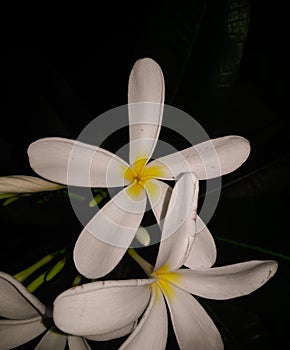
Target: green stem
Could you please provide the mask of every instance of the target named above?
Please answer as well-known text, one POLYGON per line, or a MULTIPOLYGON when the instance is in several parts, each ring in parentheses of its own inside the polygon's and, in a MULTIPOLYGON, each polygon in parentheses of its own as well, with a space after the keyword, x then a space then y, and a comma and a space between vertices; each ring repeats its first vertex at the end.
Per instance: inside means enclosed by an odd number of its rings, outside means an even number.
POLYGON ((4 194, 0 194, 0 200, 3 199, 10 198, 11 197, 15 197, 19 195, 16 193, 2 193, 4 194))
POLYGON ((134 248, 129 248, 127 252, 143 269, 148 276, 152 274, 153 268, 153 266, 144 259, 138 254, 134 248))
POLYGON ((290 256, 285 255, 280 253, 269 250, 259 247, 255 246, 245 243, 239 242, 229 239, 221 237, 217 237, 218 240, 223 242, 237 246, 251 250, 257 251, 262 253, 270 255, 274 257, 281 258, 286 260, 290 260, 290 256))
POLYGON ((45 265, 52 260, 57 256, 62 254, 65 252, 65 248, 58 250, 51 253, 45 256, 41 259, 35 263, 31 266, 16 274, 13 276, 20 282, 22 282, 27 278, 33 273, 43 266, 45 265))
POLYGON ((72 192, 69 192, 69 197, 70 197, 77 200, 82 201, 86 200, 85 199, 85 197, 76 193, 72 192))
POLYGON ((28 291, 30 291, 32 293, 37 289, 44 283, 46 274, 47 274, 47 271, 46 271, 39 276, 31 283, 26 287, 28 291))
POLYGON ((52 260, 55 256, 51 254, 48 254, 37 262, 31 266, 20 272, 14 275, 14 279, 15 278, 20 282, 22 282, 27 278, 33 273, 46 264, 52 260))
POLYGON ((77 274, 72 284, 72 287, 78 286, 81 282, 82 278, 82 276, 78 274, 78 276, 77 274))
POLYGON ((104 191, 99 192, 97 195, 96 194, 93 198, 89 203, 89 207, 94 207, 98 205, 103 199, 107 197, 107 193, 104 191))
POLYGON ((28 290, 32 293, 42 285, 43 283, 51 281, 57 274, 59 274, 64 267, 66 262, 66 257, 64 257, 56 263, 51 269, 47 270, 40 275, 32 282, 27 286, 27 290, 28 290))
POLYGON ((50 269, 45 278, 45 281, 49 281, 55 277, 64 267, 66 262, 66 257, 64 257, 59 261, 50 269))
POLYGON ((20 197, 21 196, 13 196, 15 197, 10 197, 5 200, 3 204, 4 207, 9 205, 17 201, 20 197))
POLYGON ((271 166, 272 166, 280 162, 284 157, 275 160, 252 171, 238 178, 228 182, 222 184, 221 188, 219 187, 218 187, 206 192, 207 193, 201 193, 199 197, 201 198, 205 197, 205 195, 211 194, 217 191, 220 191, 220 189, 225 189, 223 188, 229 187, 234 184, 244 180, 256 174, 265 170, 271 166))

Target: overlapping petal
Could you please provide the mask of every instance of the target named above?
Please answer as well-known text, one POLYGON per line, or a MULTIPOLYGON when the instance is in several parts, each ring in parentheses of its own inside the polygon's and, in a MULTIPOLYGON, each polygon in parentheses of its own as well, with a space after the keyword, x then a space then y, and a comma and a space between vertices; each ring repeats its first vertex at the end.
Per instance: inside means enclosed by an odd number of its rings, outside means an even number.
POLYGON ((208 179, 224 175, 233 171, 242 165, 249 155, 250 151, 250 146, 248 140, 239 136, 227 136, 206 141, 188 148, 179 152, 173 153, 150 162, 148 165, 152 167, 164 165, 164 176, 159 177, 166 180, 172 180, 182 173, 190 171, 194 172, 199 180, 208 179))
POLYGON ((129 78, 128 91, 129 134, 130 138, 130 153, 129 158, 131 164, 136 161, 139 157, 150 159, 156 145, 158 139, 162 121, 165 86, 162 71, 157 63, 153 60, 149 58, 145 58, 137 61, 133 67, 129 78))
POLYGON ((184 262, 195 235, 195 228, 196 212, 198 193, 198 181, 193 173, 186 173, 177 182, 173 189, 164 222, 162 232, 162 239, 160 243, 159 250, 154 270, 155 271, 166 264, 170 271, 178 269, 184 262))
POLYGON ((161 290, 156 285, 155 289, 153 286, 152 290, 149 304, 141 319, 136 328, 133 332, 122 345, 119 350, 136 350, 134 349, 145 350, 150 349, 154 350, 158 350, 165 349, 167 338, 167 312, 165 302, 161 290))
POLYGON ((68 139, 54 137, 52 138, 44 138, 36 141, 31 144, 28 149, 29 160, 32 168, 35 172, 47 179, 60 183, 73 186, 94 187, 107 187, 124 186, 124 180, 123 173, 128 164, 116 155, 99 147, 68 139))
POLYGON ((140 280, 103 281, 91 283, 70 289, 57 297, 54 303, 54 309, 53 316, 56 326, 63 331, 71 334, 83 336, 100 335, 117 330, 132 323, 140 316, 147 306, 150 296, 150 290, 147 286, 155 280, 149 279, 140 280))
POLYGON ((219 332, 211 319, 199 303, 189 294, 177 288, 172 286, 174 290, 174 294, 171 298, 166 297, 166 299, 169 309, 173 326, 179 346, 183 350, 190 350, 194 349, 203 350, 219 350, 223 349, 223 343, 219 332))
POLYGON ((137 320, 136 320, 127 325, 115 330, 101 334, 93 335, 89 335, 91 336, 86 335, 86 339, 97 341, 104 341, 111 340, 113 339, 122 337, 130 333, 135 329, 137 324, 137 320))
POLYGON ((0 316, 11 319, 20 320, 28 319, 42 315, 45 313, 45 306, 35 297, 20 283, 14 278, 6 273, 0 272, 0 291, 1 295, 0 302, 0 316))
POLYGON ((12 349, 13 348, 23 344, 33 339, 39 335, 47 329, 42 322, 41 316, 37 316, 32 318, 12 320, 0 319, 0 350, 12 349))
POLYGON ((189 269, 179 269, 178 274, 182 277, 176 281, 176 285, 190 293, 210 299, 220 300, 233 298, 250 294, 267 282, 275 273, 277 269, 277 262, 269 260, 270 261, 250 261, 221 267, 209 268, 202 268, 193 270, 189 269))
POLYGON ((211 267, 215 263, 217 254, 214 240, 210 232, 199 216, 197 216, 196 227, 196 232, 197 232, 195 236, 194 243, 192 244, 187 257, 184 263, 184 265, 188 267, 193 269, 197 267, 211 267))
POLYGON ((163 220, 165 217, 172 192, 172 188, 164 182, 154 179, 148 180, 158 189, 158 191, 156 195, 152 195, 150 191, 147 191, 148 198, 150 203, 151 207, 156 219, 160 226, 161 229, 163 225, 163 220))
POLYGON ((140 224, 145 210, 146 202, 146 196, 143 190, 136 200, 128 196, 127 189, 123 189, 96 214, 83 230, 76 243, 74 251, 74 259, 77 269, 85 276, 89 278, 96 278, 105 275, 113 269, 122 258, 130 244, 140 224))
POLYGON ((35 350, 62 350, 64 349, 66 345, 67 337, 66 335, 62 334, 55 330, 49 329, 45 335, 42 338, 35 348, 35 350))
POLYGON ((90 346, 88 344, 85 339, 81 338, 82 337, 72 336, 68 336, 68 341, 69 349, 72 350, 91 350, 90 346))

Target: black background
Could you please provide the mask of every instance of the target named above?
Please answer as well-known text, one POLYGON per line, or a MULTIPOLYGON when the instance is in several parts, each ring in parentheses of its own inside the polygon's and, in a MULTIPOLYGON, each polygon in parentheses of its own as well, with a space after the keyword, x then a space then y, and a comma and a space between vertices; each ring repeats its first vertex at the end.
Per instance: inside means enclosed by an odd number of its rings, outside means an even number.
MULTIPOLYGON (((221 238, 234 240, 290 256, 289 230, 286 224, 289 207, 289 138, 288 134, 289 56, 287 52, 286 13, 283 3, 257 0, 251 3, 248 32, 245 42, 235 46, 239 62, 231 67, 227 87, 218 87, 213 82, 213 72, 216 62, 229 47, 217 38, 225 30, 222 25, 226 6, 231 3, 247 7, 247 1, 234 1, 224 0, 217 3, 212 1, 157 2, 114 4, 99 4, 83 13, 66 11, 61 15, 57 8, 38 12, 36 16, 13 18, 7 24, 3 33, 7 43, 3 43, 0 57, 1 71, 0 82, 1 94, 0 175, 24 174, 35 175, 29 166, 26 150, 30 143, 41 137, 56 136, 75 138, 86 125, 99 114, 127 102, 127 81, 132 66, 138 58, 151 57, 158 62, 164 73, 166 85, 166 102, 194 116, 212 138, 232 134, 242 135, 250 140, 252 151, 246 163, 234 173, 223 177, 224 186, 217 210, 209 225, 218 247, 217 266, 254 259, 276 259, 279 263, 278 273, 268 284, 250 296, 228 301, 201 301, 215 321, 223 337, 226 349, 289 349, 289 280, 288 271, 290 260, 227 243, 221 238)), ((24 268, 52 250, 66 246, 69 253, 81 228, 66 198, 51 198, 39 205, 36 197, 22 198, 10 205, 0 208, 1 224, 0 269, 12 274, 24 268)), ((43 302, 51 302, 57 293, 69 287, 74 274, 71 260, 61 278, 47 287, 48 293, 41 289, 37 293, 43 302)), ((136 276, 129 257, 125 257, 123 261, 109 277, 136 276)), ((122 342, 99 343, 97 348, 114 349, 122 342)), ((168 339, 168 349, 177 348, 173 334, 168 339)))

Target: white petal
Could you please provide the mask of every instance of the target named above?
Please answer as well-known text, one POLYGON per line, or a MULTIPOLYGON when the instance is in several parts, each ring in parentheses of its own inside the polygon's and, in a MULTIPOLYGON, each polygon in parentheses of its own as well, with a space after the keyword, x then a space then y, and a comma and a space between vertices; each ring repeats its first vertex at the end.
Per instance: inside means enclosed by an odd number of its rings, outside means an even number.
POLYGON ((43 324, 40 316, 32 318, 23 320, 10 320, 0 319, 0 350, 11 349, 15 347, 23 344, 33 339, 45 331, 46 327, 43 324))
POLYGON ((179 174, 184 172, 193 171, 199 180, 208 179, 221 176, 236 170, 248 157, 250 150, 249 142, 245 138, 238 136, 227 136, 203 142, 182 151, 171 154, 150 162, 150 166, 164 165, 168 170, 162 179, 169 179, 176 178, 179 174))
POLYGON ((149 58, 145 58, 137 61, 133 67, 129 78, 128 95, 129 120, 130 134, 130 163, 132 163, 141 157, 146 158, 150 158, 153 152, 158 139, 162 120, 164 96, 164 80, 161 68, 159 66, 156 62, 149 58))
POLYGON ((138 199, 134 200, 128 196, 126 188, 121 191, 98 212, 83 230, 76 243, 74 251, 74 258, 75 264, 79 272, 89 278, 95 278, 103 276, 110 272, 122 258, 130 244, 139 226, 145 211, 146 203, 146 196, 144 190, 140 195, 138 199))
POLYGON ((222 267, 210 268, 202 268, 194 270, 186 269, 181 269, 177 272, 182 278, 175 281, 177 286, 193 294, 206 298, 220 300, 233 298, 250 294, 267 282, 275 273, 277 269, 277 263, 274 261, 251 261, 222 267))
POLYGON ((74 260, 76 267, 80 273, 88 278, 98 278, 104 276, 114 269, 114 268, 119 262, 127 251, 127 248, 120 247, 116 247, 106 243, 94 237, 87 231, 83 230, 76 243, 74 250, 74 260))
POLYGON ((185 260, 195 235, 195 229, 196 211, 198 195, 198 182, 194 174, 188 173, 182 176, 177 182, 173 190, 164 222, 159 250, 154 271, 156 271, 163 266, 166 265, 168 270, 175 270, 182 266, 185 260))
POLYGON ((169 202, 172 192, 172 188, 168 185, 165 182, 154 179, 149 179, 145 184, 150 183, 150 187, 152 183, 155 189, 157 189, 156 193, 152 193, 152 191, 147 191, 147 193, 151 206, 151 208, 156 218, 156 220, 161 226, 159 227, 162 227, 162 223, 167 211, 169 202))
POLYGON ((188 217, 190 217, 194 220, 196 220, 196 213, 198 194, 198 181, 196 177, 193 173, 186 173, 181 176, 176 183, 173 189, 172 193, 164 221, 162 233, 162 239, 165 239, 169 237, 178 230, 181 225, 185 222, 188 217))
POLYGON ((45 306, 35 297, 19 282, 14 278, 6 273, 0 272, 0 316, 13 319, 22 319, 31 318, 39 315, 39 314, 43 315, 45 312, 45 306))
POLYGON ((167 312, 165 302, 161 290, 157 287, 152 289, 151 298, 149 304, 138 325, 134 331, 127 339, 120 348, 120 350, 136 350, 134 349, 143 350, 162 350, 166 348, 167 334, 168 331, 167 326, 167 312))
POLYGON ((0 177, 0 194, 7 193, 29 193, 45 191, 52 191, 60 188, 60 185, 55 183, 50 182, 37 177, 21 175, 14 175, 8 176, 0 177))
POLYGON ((80 337, 74 336, 68 336, 68 341, 69 349, 72 350, 91 350, 91 348, 86 341, 86 340, 80 337))
POLYGON ((214 240, 210 232, 199 216, 197 216, 197 220, 196 224, 197 228, 197 233, 186 260, 183 265, 193 269, 197 267, 211 267, 215 263, 216 259, 216 248, 214 240))
POLYGON ((67 336, 62 334, 58 332, 56 332, 50 329, 43 337, 36 347, 35 346, 35 350, 62 350, 65 348, 66 344, 67 336))
POLYGON ((173 326, 180 349, 185 350, 190 350, 194 349, 203 350, 223 350, 223 343, 219 332, 211 319, 199 303, 189 294, 179 289, 172 286, 174 290, 174 296, 166 299, 170 312, 173 326))
POLYGON ((58 328, 67 333, 83 336, 100 335, 119 329, 128 325, 135 321, 142 313, 148 304, 150 293, 148 286, 155 279, 145 279, 143 280, 100 281, 79 286, 66 291, 56 298, 54 305, 54 322, 58 328))
POLYGON ((44 138, 33 143, 28 147, 28 152, 30 164, 34 171, 45 178, 63 184, 76 186, 95 187, 113 187, 124 186, 124 171, 128 165, 127 163, 117 156, 101 148, 73 140, 61 138, 44 138))
POLYGON ((109 332, 103 334, 93 335, 87 336, 86 334, 86 339, 97 341, 105 341, 113 339, 122 337, 130 333, 135 329, 137 324, 137 320, 119 329, 109 332))

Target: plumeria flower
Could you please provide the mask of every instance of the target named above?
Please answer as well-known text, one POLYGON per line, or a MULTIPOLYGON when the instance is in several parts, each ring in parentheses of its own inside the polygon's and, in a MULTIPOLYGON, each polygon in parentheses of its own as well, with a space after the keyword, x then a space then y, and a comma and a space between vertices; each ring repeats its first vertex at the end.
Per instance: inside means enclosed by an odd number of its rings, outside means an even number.
MULTIPOLYGON (((216 350, 223 349, 223 343, 219 332, 208 314, 191 294, 206 298, 222 300, 246 295, 253 292, 269 280, 274 275, 278 264, 274 261, 251 261, 222 267, 200 266, 200 257, 192 261, 192 269, 180 268, 186 259, 192 238, 191 230, 184 230, 176 227, 178 221, 182 219, 185 226, 192 225, 196 220, 194 207, 189 204, 192 193, 188 195, 189 188, 194 181, 191 174, 186 174, 179 180, 174 188, 163 226, 163 235, 169 236, 161 241, 155 267, 150 265, 134 251, 130 254, 143 268, 149 278, 143 279, 112 281, 100 281, 76 287, 61 294, 54 302, 53 318, 57 326, 65 332, 72 333, 82 336, 92 333, 102 333, 110 331, 118 325, 123 326, 142 316, 137 326, 123 344, 120 349, 160 350, 166 347, 168 328, 167 304, 178 343, 181 350, 216 350), (183 220, 184 200, 193 210, 192 215, 189 219, 183 220), (174 210, 175 216, 171 215, 174 210), (172 229, 176 232, 171 234, 172 229)), ((210 256, 212 252, 205 252, 210 256)), ((212 245, 208 245, 208 251, 212 245)))
MULTIPOLYGON (((57 330, 52 324, 51 312, 33 295, 19 282, 14 278, 6 273, 0 272, 0 316, 5 318, 0 318, 0 350, 12 349, 29 341, 37 337, 42 333, 46 332, 36 347, 35 350, 61 350, 65 348, 67 341, 71 350, 89 350, 90 348, 86 340, 81 337, 65 334, 57 330)), ((123 336, 131 332, 135 325, 134 322, 121 329, 117 329, 110 333, 96 336, 91 336, 90 339, 95 340, 105 340, 123 336)))
POLYGON ((69 139, 59 138, 46 138, 38 140, 29 146, 28 153, 31 166, 35 172, 46 179, 71 186, 98 187, 114 187, 127 186, 102 207, 86 226, 79 237, 74 250, 74 259, 76 266, 80 273, 89 278, 96 278, 105 275, 113 269, 122 258, 130 244, 139 226, 145 211, 147 196, 154 212, 160 210, 164 204, 161 199, 165 197, 167 187, 159 180, 176 180, 183 172, 194 172, 199 180, 212 178, 226 174, 238 168, 247 158, 250 150, 249 143, 246 139, 238 136, 228 136, 207 141, 178 152, 150 161, 157 143, 162 123, 165 90, 163 74, 157 63, 151 59, 146 58, 137 61, 130 74, 128 92, 129 134, 129 164, 118 156, 102 148, 69 139))
POLYGON ((36 177, 32 176, 20 175, 13 175, 9 176, 4 176, 0 177, 0 199, 15 196, 19 194, 29 193, 33 193, 47 191, 53 191, 63 187, 62 185, 58 184, 36 177))

